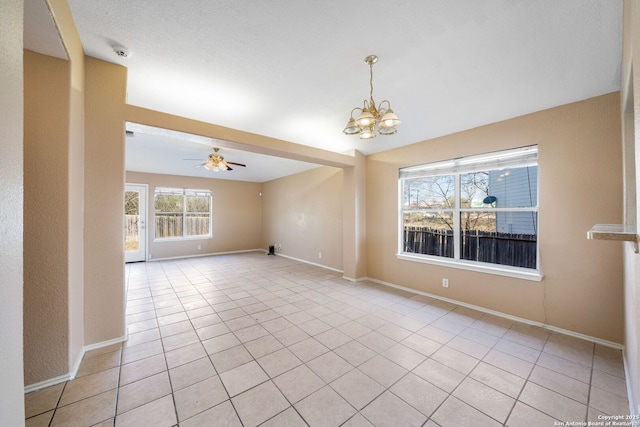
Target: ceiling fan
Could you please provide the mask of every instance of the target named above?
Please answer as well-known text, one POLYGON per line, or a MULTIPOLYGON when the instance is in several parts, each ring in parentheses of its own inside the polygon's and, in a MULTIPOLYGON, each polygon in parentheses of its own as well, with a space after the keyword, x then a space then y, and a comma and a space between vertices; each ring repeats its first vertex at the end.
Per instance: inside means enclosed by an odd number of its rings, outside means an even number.
MULTIPOLYGON (((226 161, 222 155, 218 154, 219 148, 215 146, 213 149, 214 153, 209 154, 208 158, 205 162, 200 165, 209 170, 216 172, 223 170, 227 170, 229 171, 234 170, 228 165, 233 165, 243 167, 247 166, 244 164, 234 162, 226 161)), ((199 159, 184 159, 187 160, 201 160, 199 159)))

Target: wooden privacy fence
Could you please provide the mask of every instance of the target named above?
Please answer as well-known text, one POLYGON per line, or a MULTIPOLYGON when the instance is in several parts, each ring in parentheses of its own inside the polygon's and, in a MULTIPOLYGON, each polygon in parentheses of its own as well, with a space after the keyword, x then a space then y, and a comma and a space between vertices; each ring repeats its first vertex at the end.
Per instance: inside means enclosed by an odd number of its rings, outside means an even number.
MULTIPOLYGON (((526 234, 494 232, 475 230, 463 230, 461 237, 462 242, 460 254, 461 259, 527 268, 536 268, 537 252, 536 235, 526 234)), ((454 241, 453 230, 435 229, 427 227, 411 226, 404 226, 404 252, 441 256, 453 258, 454 254, 454 241)))
POLYGON ((125 241, 131 242, 134 241, 138 241, 139 237, 139 215, 125 215, 125 241))
POLYGON ((197 216, 187 215, 184 223, 184 227, 186 227, 185 233, 183 234, 183 218, 182 214, 172 215, 160 215, 156 214, 155 219, 155 238, 165 238, 187 236, 194 236, 209 235, 209 216, 197 216))

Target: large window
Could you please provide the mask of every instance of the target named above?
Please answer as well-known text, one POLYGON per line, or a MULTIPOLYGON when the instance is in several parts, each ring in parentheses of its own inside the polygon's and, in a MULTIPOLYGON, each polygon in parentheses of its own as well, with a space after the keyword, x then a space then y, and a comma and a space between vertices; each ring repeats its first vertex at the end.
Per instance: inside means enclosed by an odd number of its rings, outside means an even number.
POLYGON ((538 188, 537 145, 522 148, 467 157, 406 168, 399 170, 401 196, 400 201, 401 221, 399 258, 461 266, 467 268, 505 273, 521 271, 527 277, 527 270, 538 272, 538 188))
POLYGON ((155 239, 207 238, 211 237, 212 198, 210 190, 187 189, 175 188, 156 187, 154 200, 155 210, 155 239))

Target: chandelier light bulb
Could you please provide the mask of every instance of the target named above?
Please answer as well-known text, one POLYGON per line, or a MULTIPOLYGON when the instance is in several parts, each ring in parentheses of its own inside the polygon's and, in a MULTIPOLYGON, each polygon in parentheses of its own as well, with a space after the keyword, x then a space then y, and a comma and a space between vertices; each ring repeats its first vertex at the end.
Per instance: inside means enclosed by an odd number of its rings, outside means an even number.
POLYGON ((348 135, 358 135, 362 139, 370 139, 379 135, 392 135, 398 132, 396 128, 401 122, 393 111, 388 100, 384 100, 376 106, 373 96, 373 66, 378 60, 377 56, 373 55, 368 55, 364 61, 370 66, 370 97, 369 101, 365 100, 363 108, 357 107, 351 111, 351 117, 342 132, 348 135), (360 112, 356 119, 353 117, 355 110, 360 112))

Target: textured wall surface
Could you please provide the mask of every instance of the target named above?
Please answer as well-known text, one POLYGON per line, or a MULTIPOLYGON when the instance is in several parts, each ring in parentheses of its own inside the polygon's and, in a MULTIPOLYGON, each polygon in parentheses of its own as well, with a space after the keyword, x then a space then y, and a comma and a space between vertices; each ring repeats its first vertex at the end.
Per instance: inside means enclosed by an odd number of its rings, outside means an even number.
POLYGON ((622 248, 619 242, 586 241, 586 232, 596 223, 619 223, 622 219, 622 189, 619 92, 602 96, 373 155, 367 157, 367 220, 368 276, 374 278, 550 325, 621 344, 623 331, 622 248), (537 143, 539 151, 539 231, 540 266, 544 277, 541 283, 395 259, 398 248, 398 168, 537 143), (441 285, 441 279, 447 277, 451 286, 445 290, 441 285))
POLYGON ((0 287, 0 385, 0 426, 24 426, 23 383, 23 328, 22 311, 23 289, 23 217, 23 44, 23 1, 9 0, 0 3, 0 50, 3 59, 0 63, 0 78, 2 82, 0 89, 0 115, 4 124, 0 127, 0 139, 2 143, 2 155, 0 159, 0 222, 0 276, 2 280, 0 287))

